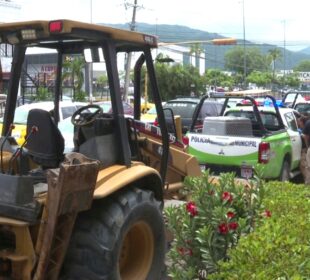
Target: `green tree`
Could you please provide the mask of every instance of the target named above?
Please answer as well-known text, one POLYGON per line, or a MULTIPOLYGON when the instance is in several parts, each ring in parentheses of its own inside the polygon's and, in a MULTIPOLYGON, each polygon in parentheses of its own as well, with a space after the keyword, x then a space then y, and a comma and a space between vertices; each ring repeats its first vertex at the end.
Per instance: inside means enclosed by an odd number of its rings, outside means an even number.
POLYGON ((303 72, 310 72, 310 60, 302 60, 294 69, 294 71, 303 72))
POLYGON ((219 70, 215 69, 208 69, 204 74, 203 78, 204 78, 205 85, 208 86, 212 85, 217 86, 232 88, 234 84, 234 80, 233 77, 226 74, 219 70))
POLYGON ((281 57, 282 59, 282 53, 280 49, 279 48, 276 48, 268 50, 269 59, 271 60, 272 66, 272 71, 273 75, 272 76, 274 81, 275 77, 276 65, 276 61, 280 59, 281 57))
POLYGON ((249 83, 253 83, 257 85, 257 86, 261 86, 266 87, 270 85, 273 80, 273 79, 272 75, 268 72, 252 71, 247 77, 247 82, 249 83))
POLYGON ((100 90, 101 94, 101 99, 103 96, 104 90, 105 88, 108 84, 108 78, 106 74, 102 75, 100 75, 97 79, 97 84, 100 90))
POLYGON ((259 48, 254 47, 252 48, 247 48, 245 53, 244 54, 244 49, 239 46, 236 47, 226 52, 225 57, 225 67, 229 70, 233 71, 237 73, 244 73, 244 55, 246 55, 246 73, 247 75, 251 73, 251 72, 255 70, 260 71, 267 71, 268 69, 268 60, 266 55, 262 54, 262 53, 259 48))
POLYGON ((188 65, 174 64, 170 65, 170 63, 162 63, 156 58, 155 67, 159 90, 163 100, 169 100, 174 98, 178 96, 189 96, 192 90, 197 96, 205 92, 205 85, 203 79, 199 73, 198 69, 192 66, 188 65))
POLYGON ((36 96, 35 97, 35 101, 45 101, 52 100, 52 93, 48 91, 48 88, 44 87, 39 87, 37 90, 36 96))
POLYGON ((74 101, 85 102, 87 97, 87 95, 85 91, 79 90, 81 91, 79 91, 76 93, 74 101))
POLYGON ((291 74, 286 74, 286 75, 279 78, 279 83, 283 85, 286 85, 292 88, 299 88, 300 84, 301 83, 297 73, 289 73, 291 74))
POLYGON ((83 58, 81 57, 73 57, 73 59, 69 59, 65 61, 64 60, 63 67, 62 79, 63 83, 66 80, 70 81, 71 85, 73 88, 73 100, 76 100, 76 94, 81 92, 82 87, 84 83, 84 74, 85 62, 83 58))
MULTIPOLYGON (((169 69, 172 67, 168 65, 170 64, 165 63, 161 63, 158 59, 162 59, 163 58, 163 54, 160 53, 157 57, 155 61, 155 69, 158 83, 159 91, 163 100, 168 100, 172 94, 171 92, 170 94, 170 85, 169 80, 170 76, 169 69)), ((143 89, 143 84, 142 87, 143 89)))
POLYGON ((204 51, 204 50, 201 44, 199 43, 195 43, 190 46, 190 54, 195 56, 195 67, 199 69, 200 67, 200 56, 204 51))

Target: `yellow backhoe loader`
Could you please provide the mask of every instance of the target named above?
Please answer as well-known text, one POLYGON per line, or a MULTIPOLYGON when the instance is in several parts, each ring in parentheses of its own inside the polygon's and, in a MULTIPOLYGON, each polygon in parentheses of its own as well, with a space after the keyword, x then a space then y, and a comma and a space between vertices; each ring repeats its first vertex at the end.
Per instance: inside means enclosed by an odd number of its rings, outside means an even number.
POLYGON ((184 147, 167 129, 152 58, 152 49, 157 47, 157 40, 155 36, 97 25, 67 20, 33 21, 0 24, 0 43, 13 45, 14 50, 0 145, 0 279, 93 279, 154 280, 165 279, 165 255, 166 251, 165 226, 162 211, 165 197, 169 198, 173 192, 182 186, 183 177, 201 175, 196 159, 184 152, 184 147), (64 62, 69 57, 85 57, 90 53, 90 63, 102 62, 107 73, 111 101, 113 110, 111 114, 103 113, 101 107, 93 103, 77 110, 71 118, 74 129, 74 150, 64 153, 64 137, 59 130, 59 103, 64 92, 62 75, 64 62), (39 108, 30 110, 27 119, 27 134, 23 145, 17 145, 11 134, 14 124, 14 115, 27 51, 31 48, 47 49, 55 53, 55 80, 51 88, 55 106, 53 115, 39 108), (134 118, 124 116, 117 63, 124 60, 123 53, 135 52, 137 60, 134 71, 134 118), (141 98, 141 68, 145 62, 152 95, 158 115, 159 129, 140 122, 141 98))

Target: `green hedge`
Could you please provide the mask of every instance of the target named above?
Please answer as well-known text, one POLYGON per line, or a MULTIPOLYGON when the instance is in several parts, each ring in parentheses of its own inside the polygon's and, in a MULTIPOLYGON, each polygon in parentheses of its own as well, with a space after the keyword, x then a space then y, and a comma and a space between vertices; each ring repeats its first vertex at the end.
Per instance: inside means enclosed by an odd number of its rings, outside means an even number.
POLYGON ((289 183, 270 182, 265 185, 266 192, 264 202, 265 207, 271 211, 271 217, 268 219, 261 219, 255 228, 254 232, 240 238, 238 246, 228 251, 229 261, 219 263, 219 272, 210 276, 210 279, 275 279, 279 280, 286 279, 310 279, 310 187, 303 185, 297 185, 289 183))

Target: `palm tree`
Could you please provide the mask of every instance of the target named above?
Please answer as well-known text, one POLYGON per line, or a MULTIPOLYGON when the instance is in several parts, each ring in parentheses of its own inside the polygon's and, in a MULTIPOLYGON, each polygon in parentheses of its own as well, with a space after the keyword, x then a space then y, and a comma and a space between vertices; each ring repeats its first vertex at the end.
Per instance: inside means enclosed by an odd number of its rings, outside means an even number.
POLYGON ((271 60, 273 73, 273 80, 275 80, 275 75, 276 67, 275 62, 276 64, 276 60, 278 60, 282 57, 282 53, 279 48, 273 48, 275 49, 270 49, 268 50, 269 56, 271 60))
POLYGON ((62 81, 66 80, 70 80, 71 84, 73 88, 73 99, 74 101, 76 97, 76 93, 80 93, 82 87, 84 83, 84 74, 85 62, 83 58, 81 57, 75 57, 72 59, 64 60, 63 67, 62 81))
POLYGON ((101 90, 101 98, 103 98, 103 95, 105 87, 108 85, 108 78, 106 74, 102 75, 100 75, 97 79, 97 83, 99 86, 101 90))
POLYGON ((190 50, 190 54, 194 54, 195 58, 195 67, 199 69, 200 67, 200 54, 204 52, 204 50, 201 44, 199 43, 195 43, 191 45, 190 50))

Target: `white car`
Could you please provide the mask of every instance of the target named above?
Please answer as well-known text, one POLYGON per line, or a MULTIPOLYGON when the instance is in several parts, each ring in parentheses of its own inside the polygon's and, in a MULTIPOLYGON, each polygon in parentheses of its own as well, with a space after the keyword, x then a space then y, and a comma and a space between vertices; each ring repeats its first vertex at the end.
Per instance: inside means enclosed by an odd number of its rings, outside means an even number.
MULTIPOLYGON (((15 111, 14 119, 14 123, 15 127, 12 132, 12 136, 16 139, 17 143, 20 145, 24 142, 24 138, 26 134, 27 117, 30 110, 37 108, 45 110, 49 112, 53 115, 54 104, 51 100, 47 102, 40 102, 27 104, 17 107, 15 111)), ((88 103, 78 102, 63 101, 59 103, 59 120, 60 122, 72 116, 75 111, 83 106, 87 105, 88 103)), ((0 128, 2 131, 2 124, 0 124, 0 128)))

